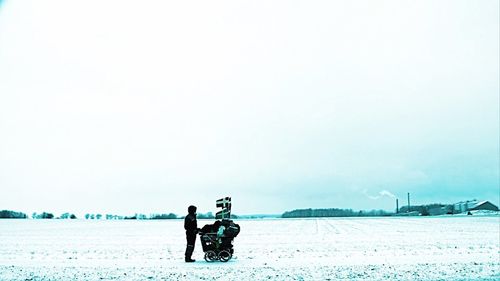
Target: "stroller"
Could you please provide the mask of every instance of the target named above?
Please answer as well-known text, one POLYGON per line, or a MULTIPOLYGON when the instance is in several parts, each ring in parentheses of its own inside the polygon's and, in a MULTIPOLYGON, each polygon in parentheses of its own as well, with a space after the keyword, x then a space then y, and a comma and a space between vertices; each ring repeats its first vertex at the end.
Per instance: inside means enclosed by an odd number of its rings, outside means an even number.
POLYGON ((213 225, 207 225, 202 228, 200 232, 201 238, 200 240, 202 245, 203 250, 205 254, 204 258, 207 262, 211 262, 219 260, 222 262, 228 262, 232 257, 234 252, 233 245, 233 239, 239 234, 240 230, 240 226, 232 221, 233 220, 225 219, 219 224, 225 228, 222 236, 217 234, 217 229, 214 229, 214 225, 219 228, 217 223, 213 225))

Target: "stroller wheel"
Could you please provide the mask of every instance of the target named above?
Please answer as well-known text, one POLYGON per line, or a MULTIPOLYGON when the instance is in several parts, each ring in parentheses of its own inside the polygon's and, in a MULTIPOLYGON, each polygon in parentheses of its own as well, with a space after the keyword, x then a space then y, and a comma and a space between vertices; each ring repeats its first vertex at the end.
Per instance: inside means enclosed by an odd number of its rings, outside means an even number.
POLYGON ((221 262, 226 262, 230 260, 232 258, 232 254, 228 251, 226 250, 222 250, 219 254, 219 258, 221 262))
POLYGON ((217 254, 213 251, 210 250, 206 252, 204 258, 207 262, 212 262, 218 259, 217 254))

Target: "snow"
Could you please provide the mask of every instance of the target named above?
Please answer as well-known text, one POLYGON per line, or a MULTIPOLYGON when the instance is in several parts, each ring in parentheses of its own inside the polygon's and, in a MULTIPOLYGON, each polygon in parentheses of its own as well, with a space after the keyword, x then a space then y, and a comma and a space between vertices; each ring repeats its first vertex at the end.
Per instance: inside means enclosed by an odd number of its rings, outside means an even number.
MULTIPOLYGON (((0 220, 0 280, 224 280, 460 280, 500 280, 500 216, 444 216, 438 217, 344 218, 239 220, 242 231, 235 239, 235 257, 227 263, 208 263, 203 260, 203 252, 198 238, 194 256, 197 262, 192 264, 183 263, 185 239, 182 220, 134 221, 36 220, 0 220)), ((212 222, 199 220, 199 225, 212 222)))

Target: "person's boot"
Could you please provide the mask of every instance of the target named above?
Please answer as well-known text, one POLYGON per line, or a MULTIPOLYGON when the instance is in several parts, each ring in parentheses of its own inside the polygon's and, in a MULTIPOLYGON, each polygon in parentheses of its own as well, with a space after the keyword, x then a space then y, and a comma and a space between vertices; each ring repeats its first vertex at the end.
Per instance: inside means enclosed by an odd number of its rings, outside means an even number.
POLYGON ((187 245, 185 255, 185 262, 195 262, 195 260, 190 257, 192 256, 194 249, 194 245, 187 245))

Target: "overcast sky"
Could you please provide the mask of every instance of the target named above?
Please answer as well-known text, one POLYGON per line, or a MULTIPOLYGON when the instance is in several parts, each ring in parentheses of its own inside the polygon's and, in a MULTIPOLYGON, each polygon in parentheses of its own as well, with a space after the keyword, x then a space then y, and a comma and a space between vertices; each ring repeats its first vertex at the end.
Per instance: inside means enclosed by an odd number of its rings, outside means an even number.
POLYGON ((0 1, 0 210, 75 212, 130 213, 173 212, 184 215, 189 204, 197 205, 200 212, 215 211, 215 199, 232 195, 235 214, 278 213, 291 209, 329 207, 394 210, 394 196, 406 201, 406 192, 412 192, 413 203, 454 202, 475 198, 499 203, 499 0, 472 1, 138 1, 0 1))

